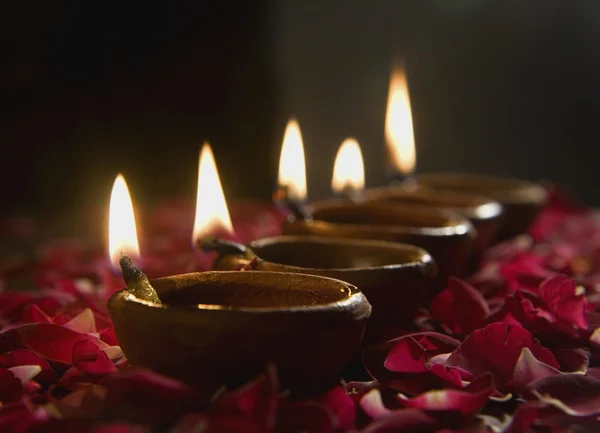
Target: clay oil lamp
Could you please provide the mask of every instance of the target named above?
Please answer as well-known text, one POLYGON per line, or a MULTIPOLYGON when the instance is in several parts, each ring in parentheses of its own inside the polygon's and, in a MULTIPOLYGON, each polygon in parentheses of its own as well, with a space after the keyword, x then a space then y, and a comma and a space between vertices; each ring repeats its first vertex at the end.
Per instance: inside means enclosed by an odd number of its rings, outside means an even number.
POLYGON ((436 266, 430 255, 424 250, 415 246, 392 242, 346 238, 335 238, 308 236, 278 236, 256 240, 250 243, 248 247, 213 237, 205 237, 200 240, 199 247, 205 250, 216 251, 219 255, 212 267, 216 270, 249 270, 287 272, 325 276, 346 281, 358 287, 366 296, 373 308, 370 324, 374 322, 393 325, 402 325, 411 322, 418 308, 424 306, 431 296, 432 285, 436 271, 436 266))
POLYGON ((120 345, 132 366, 145 367, 197 386, 207 400, 222 386, 237 386, 256 376, 270 363, 276 366, 282 386, 299 396, 320 392, 336 382, 341 371, 359 348, 371 307, 365 296, 353 285, 339 280, 311 275, 271 272, 208 272, 184 274, 149 280, 122 251, 137 254, 137 240, 131 202, 124 188, 113 189, 109 226, 110 257, 115 269, 121 268, 127 287, 109 298, 108 306, 120 345))
POLYGON ((437 173, 423 174, 415 177, 415 181, 421 186, 441 191, 448 191, 475 194, 492 198, 504 206, 504 219, 499 236, 500 239, 506 239, 525 232, 546 203, 548 196, 546 189, 541 184, 515 178, 475 174, 444 172, 446 173, 437 173))
MULTIPOLYGON (((412 176, 416 161, 416 155, 410 101, 406 75, 402 67, 396 67, 392 73, 389 90, 385 129, 385 139, 387 154, 387 165, 389 177, 393 180, 390 190, 404 201, 408 201, 413 198, 421 204, 437 206, 455 209, 470 219, 480 233, 477 243, 479 251, 494 241, 496 232, 498 239, 504 239, 524 232, 544 205, 548 196, 542 185, 518 179, 457 173, 440 173, 412 176), (401 183, 403 187, 398 193, 392 185, 401 183), (502 205, 504 212, 499 208, 498 203, 502 205)), ((380 197, 385 191, 379 190, 372 194, 380 197)))
POLYGON ((310 395, 323 391, 337 382, 341 371, 359 348, 371 307, 365 296, 355 287, 343 281, 311 275, 271 272, 205 272, 171 276, 150 281, 125 257, 120 261, 128 288, 114 294, 109 301, 109 309, 120 345, 132 365, 144 367, 197 386, 207 399, 223 386, 234 387, 251 380, 271 363, 276 366, 282 387, 299 396, 310 395), (159 301, 151 301, 157 296, 159 301))
MULTIPOLYGON (((336 238, 365 239, 391 241, 415 245, 424 249, 431 254, 438 266, 439 274, 442 278, 450 274, 459 275, 463 273, 472 254, 475 232, 468 220, 456 213, 409 204, 363 203, 345 198, 327 200, 304 205, 306 197, 306 176, 292 176, 299 157, 285 161, 283 151, 278 184, 296 192, 295 196, 283 201, 289 208, 291 215, 283 225, 282 232, 286 235, 305 235, 336 238)), ((347 173, 360 176, 363 172, 362 164, 348 168, 347 173)), ((292 153, 302 157, 303 153, 300 141, 300 150, 292 153)), ((356 182, 350 186, 356 189, 356 182)), ((284 149, 287 144, 284 140, 284 149)))
POLYGON ((332 179, 332 189, 336 194, 344 196, 356 203, 412 204, 459 213, 470 221, 476 231, 475 248, 476 252, 481 252, 495 240, 502 222, 502 206, 497 202, 488 198, 471 194, 448 191, 438 191, 424 187, 420 187, 415 183, 409 181, 378 188, 370 188, 364 191, 364 167, 360 147, 357 141, 353 139, 347 139, 341 145, 335 161, 332 179))
POLYGON ((316 202, 307 208, 311 215, 312 219, 304 219, 296 215, 285 222, 282 229, 284 234, 295 235, 306 235, 392 241, 415 245, 428 251, 438 265, 439 274, 443 277, 450 275, 462 275, 472 255, 475 235, 475 230, 469 221, 458 214, 416 205, 371 203, 352 204, 344 199, 316 202))

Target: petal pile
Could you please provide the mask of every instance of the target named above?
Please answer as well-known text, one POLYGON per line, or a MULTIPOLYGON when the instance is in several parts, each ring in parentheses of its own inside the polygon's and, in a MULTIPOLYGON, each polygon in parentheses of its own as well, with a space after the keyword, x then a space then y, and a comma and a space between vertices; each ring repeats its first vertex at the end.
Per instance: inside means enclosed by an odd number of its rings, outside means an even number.
MULTIPOLYGON (((339 385, 319 396, 298 400, 279 387, 275 365, 242 387, 217 393, 208 406, 200 390, 174 379, 131 366, 120 349, 105 302, 124 283, 112 272, 101 241, 90 239, 61 240, 39 247, 32 256, 10 257, 0 261, 0 432, 89 431, 97 433, 166 431, 171 433, 239 431, 248 432, 433 432, 511 433, 541 431, 600 431, 600 224, 591 210, 574 204, 555 191, 549 204, 526 234, 491 247, 482 257, 479 269, 466 279, 449 278, 446 285, 408 329, 394 331, 392 339, 364 349, 362 381, 344 376, 339 385)), ((171 202, 141 216, 147 223, 140 235, 144 241, 144 270, 152 277, 209 269, 213 256, 191 250, 189 226, 194 211, 187 203, 171 202)), ((231 214, 240 241, 278 234, 284 215, 271 206, 249 202, 232 205, 231 214)), ((11 221, 0 224, 13 237, 32 244, 39 235, 34 221, 11 221)), ((102 226, 96 211, 90 223, 102 226)))

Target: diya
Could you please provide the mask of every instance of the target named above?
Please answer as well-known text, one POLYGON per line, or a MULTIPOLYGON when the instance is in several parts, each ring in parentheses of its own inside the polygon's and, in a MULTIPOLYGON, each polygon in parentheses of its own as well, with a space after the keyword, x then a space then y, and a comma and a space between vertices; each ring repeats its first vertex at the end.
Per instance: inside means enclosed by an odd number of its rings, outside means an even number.
POLYGON ((415 176, 414 180, 419 185, 441 191, 466 192, 488 197, 502 204, 504 208, 504 220, 499 235, 499 239, 507 239, 525 232, 548 200, 548 194, 545 188, 540 184, 515 178, 486 175, 446 172, 448 173, 434 173, 415 176))
POLYGON ((396 325, 409 323, 413 318, 418 308, 426 305, 431 298, 436 266, 428 252, 416 246, 384 241, 345 238, 332 238, 312 236, 278 236, 256 240, 250 243, 248 247, 212 237, 205 237, 199 242, 199 247, 206 251, 215 251, 219 253, 212 267, 217 270, 246 270, 288 272, 323 276, 347 281, 356 286, 364 293, 372 307, 372 314, 368 324, 381 323, 396 325))
POLYGON ((277 367, 281 384, 295 395, 308 395, 322 391, 338 381, 340 372, 359 348, 371 307, 365 296, 354 285, 335 279, 311 275, 274 272, 217 271, 185 274, 150 280, 132 264, 126 256, 120 261, 128 288, 114 294, 107 303, 120 344, 129 361, 135 366, 143 366, 194 385, 204 392, 207 399, 222 386, 236 386, 250 380, 272 363, 277 367))
POLYGON ((499 202, 481 195, 452 191, 436 190, 409 182, 399 185, 392 185, 387 187, 371 188, 363 191, 360 195, 356 194, 359 200, 371 203, 411 203, 456 212, 468 219, 476 230, 476 236, 474 245, 476 252, 480 253, 495 241, 503 222, 503 207, 499 202))
POLYGON ((429 252, 437 264, 439 275, 442 279, 449 275, 462 275, 473 253, 475 231, 472 225, 467 219, 456 213, 409 204, 365 203, 353 203, 343 199, 335 199, 313 203, 307 207, 305 212, 294 212, 283 225, 282 232, 286 235, 309 235, 336 238, 368 239, 398 242, 418 246, 429 252), (304 217, 307 212, 312 218, 304 217))

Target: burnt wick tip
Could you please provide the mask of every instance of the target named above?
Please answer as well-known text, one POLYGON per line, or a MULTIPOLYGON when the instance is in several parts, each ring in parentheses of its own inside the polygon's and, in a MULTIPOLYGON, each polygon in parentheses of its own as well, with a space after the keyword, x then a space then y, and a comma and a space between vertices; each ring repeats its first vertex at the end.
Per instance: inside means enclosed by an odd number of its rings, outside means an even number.
POLYGON ((245 246, 236 242, 225 240, 213 235, 204 235, 197 243, 198 247, 203 251, 208 252, 216 252, 220 255, 235 254, 239 254, 246 255, 250 252, 245 246))
POLYGON ((160 304, 161 300, 155 290, 150 283, 147 277, 140 269, 135 266, 130 257, 125 254, 121 254, 121 258, 119 261, 125 282, 129 291, 137 297, 144 300, 160 304))
POLYGON ((274 202, 278 203, 289 211, 295 219, 302 220, 311 220, 313 219, 311 214, 305 206, 301 202, 301 201, 291 197, 288 186, 281 186, 274 192, 273 197, 274 202))

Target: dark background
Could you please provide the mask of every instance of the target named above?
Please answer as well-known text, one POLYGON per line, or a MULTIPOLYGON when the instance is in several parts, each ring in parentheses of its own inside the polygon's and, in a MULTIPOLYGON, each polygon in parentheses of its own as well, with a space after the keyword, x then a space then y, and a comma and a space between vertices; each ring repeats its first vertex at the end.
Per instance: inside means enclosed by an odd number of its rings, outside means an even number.
POLYGON ((70 1, 11 2, 0 7, 0 28, 4 60, 0 73, 2 114, 0 124, 0 197, 3 212, 60 215, 91 204, 106 206, 116 172, 124 172, 136 201, 150 203, 165 197, 195 198, 198 150, 205 139, 211 141, 228 199, 251 197, 269 198, 275 179, 283 131, 289 115, 296 115, 302 128, 307 156, 309 194, 314 198, 327 195, 335 153, 342 139, 352 134, 361 143, 367 167, 367 183, 374 186, 385 181, 382 168, 384 115, 391 59, 402 56, 407 64, 415 127, 418 171, 455 170, 509 174, 533 179, 550 178, 576 191, 591 204, 599 205, 597 143, 600 108, 600 2, 591 1, 379 0, 193 1, 153 3, 70 1))

